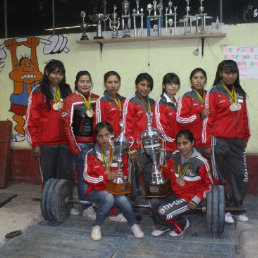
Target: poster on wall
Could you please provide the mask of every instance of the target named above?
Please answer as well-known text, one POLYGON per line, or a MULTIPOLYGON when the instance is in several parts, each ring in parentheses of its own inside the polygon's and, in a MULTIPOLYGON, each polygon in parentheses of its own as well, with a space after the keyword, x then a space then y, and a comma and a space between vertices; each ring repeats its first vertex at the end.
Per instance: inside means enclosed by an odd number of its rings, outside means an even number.
POLYGON ((230 59, 235 61, 238 65, 239 70, 241 79, 258 79, 258 47, 251 47, 231 46, 227 46, 223 48, 223 51, 224 59, 230 59))

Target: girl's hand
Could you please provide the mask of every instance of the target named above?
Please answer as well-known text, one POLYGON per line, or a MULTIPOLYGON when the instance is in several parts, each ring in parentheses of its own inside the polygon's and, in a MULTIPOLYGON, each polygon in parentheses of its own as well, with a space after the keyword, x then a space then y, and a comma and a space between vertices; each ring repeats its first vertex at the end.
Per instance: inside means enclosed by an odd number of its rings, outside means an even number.
POLYGON ((122 176, 123 176, 123 172, 120 170, 121 171, 118 170, 116 171, 109 171, 108 174, 108 180, 114 180, 122 176))
POLYGON ((188 208, 192 210, 196 209, 197 206, 196 203, 195 203, 191 201, 190 201, 187 206, 188 206, 188 208))
POLYGON ((32 150, 33 155, 35 158, 39 158, 40 156, 40 147, 39 146, 37 147, 33 147, 32 150))
POLYGON ((209 116, 210 114, 210 112, 208 108, 206 108, 201 112, 201 116, 202 120, 209 116))

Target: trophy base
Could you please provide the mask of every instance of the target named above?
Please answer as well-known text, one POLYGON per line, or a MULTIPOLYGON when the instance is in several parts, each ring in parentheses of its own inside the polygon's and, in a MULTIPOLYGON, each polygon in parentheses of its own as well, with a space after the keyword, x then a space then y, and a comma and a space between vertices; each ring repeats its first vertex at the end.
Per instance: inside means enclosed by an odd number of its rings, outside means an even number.
POLYGON ((127 34, 125 34, 125 36, 124 34, 122 38, 131 38, 131 36, 127 34))
POLYGON ((115 195, 122 195, 131 193, 131 187, 129 182, 118 184, 111 181, 107 181, 106 187, 106 191, 115 195))
POLYGON ((80 39, 81 40, 89 40, 88 36, 86 35, 82 35, 80 39))
POLYGON ((165 183, 159 185, 153 184, 148 184, 145 186, 145 190, 146 198, 157 198, 166 197, 171 191, 171 184, 170 180, 166 180, 165 183))

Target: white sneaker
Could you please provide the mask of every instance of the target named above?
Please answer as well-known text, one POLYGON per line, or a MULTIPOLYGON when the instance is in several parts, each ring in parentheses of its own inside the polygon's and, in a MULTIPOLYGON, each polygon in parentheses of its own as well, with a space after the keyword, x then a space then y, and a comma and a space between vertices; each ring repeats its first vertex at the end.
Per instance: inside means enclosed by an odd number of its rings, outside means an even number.
POLYGON ((113 221, 122 222, 127 222, 127 220, 123 215, 121 212, 119 215, 115 216, 109 216, 109 220, 113 221))
POLYGON ((138 224, 133 224, 135 225, 131 226, 131 229, 133 233, 135 238, 142 238, 144 237, 144 233, 143 232, 138 224))
POLYGON ((248 217, 247 216, 243 214, 240 214, 235 216, 238 221, 243 222, 247 222, 248 221, 248 217))
POLYGON ((234 222, 234 220, 232 214, 228 212, 229 213, 225 213, 225 222, 228 223, 233 224, 234 222))
POLYGON ((72 208, 70 212, 71 215, 79 215, 80 213, 80 211, 78 209, 74 208, 72 208))
POLYGON ((186 218, 186 224, 182 232, 180 233, 175 232, 177 231, 171 231, 169 232, 169 236, 176 237, 178 237, 184 234, 185 230, 189 227, 189 222, 186 218))
POLYGON ((102 238, 101 233, 101 227, 102 226, 97 225, 93 226, 91 235, 91 239, 95 241, 100 240, 102 238))
POLYGON ((152 233, 151 234, 151 235, 156 237, 161 235, 166 232, 169 231, 169 228, 163 230, 157 229, 153 229, 152 233))
POLYGON ((96 213, 93 207, 94 206, 91 206, 87 208, 88 209, 83 210, 82 215, 84 217, 86 217, 91 220, 95 220, 96 218, 96 213))

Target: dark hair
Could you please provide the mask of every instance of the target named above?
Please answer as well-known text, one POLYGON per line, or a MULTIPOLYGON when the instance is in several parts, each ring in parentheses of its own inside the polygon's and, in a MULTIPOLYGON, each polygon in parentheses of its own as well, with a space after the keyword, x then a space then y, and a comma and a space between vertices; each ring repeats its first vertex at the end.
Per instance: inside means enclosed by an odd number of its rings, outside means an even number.
MULTIPOLYGON (((178 76, 174 73, 167 73, 163 78, 162 84, 165 88, 166 84, 171 84, 173 83, 178 85, 179 86, 178 89, 180 88, 180 80, 178 76)), ((162 88, 162 93, 163 95, 166 91, 166 89, 164 88, 162 88)))
POLYGON ((197 72, 201 72, 204 76, 206 81, 205 82, 206 84, 207 80, 207 75, 204 69, 200 68, 196 68, 191 72, 190 77, 190 82, 191 82, 193 77, 197 72))
POLYGON ((191 131, 187 129, 183 130, 182 130, 177 133, 176 138, 176 143, 177 145, 178 138, 182 137, 183 136, 189 141, 192 143, 194 141, 194 137, 191 131))
POLYGON ((110 71, 104 74, 104 83, 106 83, 109 77, 112 76, 116 76, 119 80, 120 81, 121 81, 121 77, 120 76, 117 72, 113 71, 110 71))
POLYGON ((113 134, 114 131, 112 125, 110 123, 106 122, 101 122, 97 124, 96 125, 94 129, 95 136, 97 137, 98 134, 100 130, 106 128, 109 132, 113 134))
POLYGON ((77 84, 80 79, 81 76, 88 75, 91 82, 92 84, 92 81, 90 73, 87 71, 79 71, 76 76, 75 85, 75 90, 78 90, 77 84))
POLYGON ((220 75, 221 72, 224 72, 237 73, 237 78, 235 82, 234 81, 234 86, 237 93, 245 94, 245 92, 242 88, 240 84, 239 75, 239 70, 236 62, 232 60, 223 60, 218 66, 215 78, 213 85, 216 85, 220 83, 222 79, 220 75))
POLYGON ((152 90, 153 88, 153 78, 147 73, 141 73, 136 77, 135 84, 136 85, 140 82, 144 80, 146 80, 149 84, 150 89, 152 90))
POLYGON ((57 71, 63 74, 63 78, 59 86, 60 86, 60 90, 61 96, 63 99, 72 93, 72 92, 69 85, 67 83, 66 85, 65 70, 63 63, 61 61, 57 60, 50 60, 47 64, 44 69, 44 74, 40 82, 40 88, 42 92, 46 97, 46 103, 50 111, 51 107, 50 102, 53 98, 52 94, 50 90, 50 82, 46 73, 48 72, 49 74, 53 72, 57 69, 57 71))

